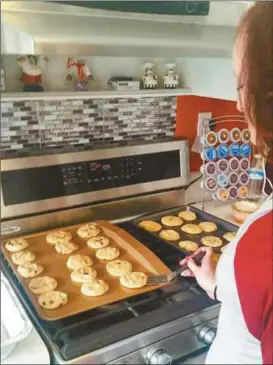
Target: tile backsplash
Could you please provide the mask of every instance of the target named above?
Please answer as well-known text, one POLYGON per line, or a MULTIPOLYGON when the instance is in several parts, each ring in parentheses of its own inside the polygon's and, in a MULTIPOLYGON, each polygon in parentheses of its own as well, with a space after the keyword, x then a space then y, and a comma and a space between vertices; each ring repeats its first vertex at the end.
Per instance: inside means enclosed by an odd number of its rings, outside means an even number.
POLYGON ((118 145, 126 142, 153 141, 174 137, 176 116, 176 97, 148 97, 143 98, 101 99, 89 99, 34 101, 1 101, 1 152, 2 158, 30 155, 53 153, 57 151, 80 150, 86 148, 95 148, 118 145))

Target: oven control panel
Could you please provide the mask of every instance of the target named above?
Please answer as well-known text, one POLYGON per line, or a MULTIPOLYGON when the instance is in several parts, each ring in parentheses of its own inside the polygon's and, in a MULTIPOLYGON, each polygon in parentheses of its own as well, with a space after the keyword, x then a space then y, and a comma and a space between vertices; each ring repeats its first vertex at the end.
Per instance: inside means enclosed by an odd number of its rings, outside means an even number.
POLYGON ((144 161, 141 157, 137 158, 133 156, 131 157, 125 157, 117 159, 104 160, 100 161, 93 161, 87 164, 86 169, 86 174, 88 179, 88 183, 91 189, 106 188, 124 186, 132 183, 136 183, 141 180, 142 171, 143 171, 142 165, 145 165, 145 158, 144 161))
POLYGON ((95 193, 107 190, 126 187, 139 184, 151 183, 180 178, 182 174, 181 159, 180 155, 181 151, 179 149, 161 152, 147 153, 135 155, 101 159, 93 159, 77 162, 52 165, 39 166, 34 168, 19 169, 7 171, 3 171, 1 175, 2 185, 2 192, 5 205, 19 204, 29 202, 40 201, 53 198, 64 197, 93 192, 95 193))
POLYGON ((170 152, 121 157, 95 160, 73 164, 69 164, 60 166, 65 194, 73 194, 77 191, 85 192, 92 191, 97 191, 106 189, 122 187, 134 184, 149 182, 171 178, 179 177, 181 172, 179 166, 179 154, 175 150, 170 152))
POLYGON ((71 164, 67 166, 61 166, 62 176, 63 180, 63 184, 64 186, 78 184, 78 183, 82 183, 84 179, 84 172, 83 165, 81 164, 71 164))

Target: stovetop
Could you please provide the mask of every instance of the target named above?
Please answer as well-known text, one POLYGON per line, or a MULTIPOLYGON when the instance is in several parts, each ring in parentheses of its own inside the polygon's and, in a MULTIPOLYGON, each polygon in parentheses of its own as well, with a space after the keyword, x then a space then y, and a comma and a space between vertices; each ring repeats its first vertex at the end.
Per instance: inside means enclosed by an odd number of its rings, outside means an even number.
MULTIPOLYGON (((93 310, 62 320, 52 322, 44 321, 37 316, 34 308, 24 292, 20 284, 1 254, 2 268, 40 334, 51 352, 56 352, 66 361, 80 356, 160 325, 212 306, 216 303, 211 301, 197 285, 194 279, 181 279, 169 286, 110 305, 93 310)), ((129 222, 118 225, 135 237, 155 253, 170 269, 174 269, 183 256, 178 250, 160 241, 134 226, 129 222)))

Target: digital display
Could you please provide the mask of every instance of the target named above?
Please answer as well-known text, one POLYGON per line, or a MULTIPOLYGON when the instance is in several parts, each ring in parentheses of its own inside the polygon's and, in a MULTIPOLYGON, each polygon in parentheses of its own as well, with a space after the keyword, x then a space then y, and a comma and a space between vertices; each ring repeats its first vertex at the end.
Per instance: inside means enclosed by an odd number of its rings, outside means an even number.
POLYGON ((34 168, 21 170, 3 171, 1 177, 3 198, 5 206, 16 204, 66 196, 70 195, 115 188, 150 182, 176 178, 181 176, 180 167, 180 150, 172 151, 124 157, 113 158, 68 164, 34 168))

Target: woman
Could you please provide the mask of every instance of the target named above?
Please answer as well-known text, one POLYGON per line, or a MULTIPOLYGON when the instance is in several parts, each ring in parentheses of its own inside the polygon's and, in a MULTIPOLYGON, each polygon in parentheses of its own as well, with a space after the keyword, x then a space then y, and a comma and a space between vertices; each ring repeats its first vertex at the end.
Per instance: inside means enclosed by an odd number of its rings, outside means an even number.
MULTIPOLYGON (((199 284, 208 294, 212 298, 216 298, 222 302, 216 338, 209 351, 206 363, 211 364, 273 364, 272 283, 273 268, 272 243, 272 223, 273 219, 272 208, 272 194, 256 213, 252 214, 239 229, 236 239, 230 243, 220 259, 216 270, 212 258, 212 250, 208 248, 198 249, 206 252, 200 267, 196 265, 191 258, 188 262, 188 269, 181 275, 188 276, 195 276, 199 284)), ((238 84, 238 109, 243 112, 250 128, 252 140, 259 152, 265 156, 268 162, 273 162, 273 2, 262 2, 257 3, 249 10, 240 23, 234 50, 234 70, 238 84)))

